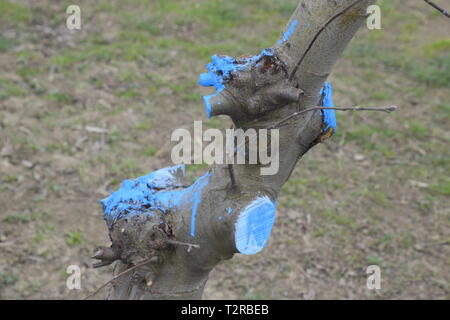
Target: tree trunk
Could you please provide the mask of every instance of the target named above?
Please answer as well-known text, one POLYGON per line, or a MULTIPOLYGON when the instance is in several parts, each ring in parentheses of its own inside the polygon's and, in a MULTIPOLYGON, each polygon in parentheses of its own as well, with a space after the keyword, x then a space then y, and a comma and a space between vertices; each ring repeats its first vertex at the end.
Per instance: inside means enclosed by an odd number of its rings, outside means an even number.
POLYGON ((158 257, 115 280, 108 299, 200 299, 210 271, 221 261, 232 258, 235 253, 254 254, 260 251, 268 240, 275 217, 277 196, 283 184, 287 181, 297 162, 310 148, 330 136, 335 130, 334 110, 317 110, 289 118, 295 112, 319 105, 331 106, 331 87, 325 82, 335 63, 366 17, 366 8, 376 0, 302 0, 289 21, 282 37, 273 47, 262 51, 259 55, 234 59, 222 56, 215 56, 207 74, 201 75, 200 84, 216 87, 216 94, 205 97, 205 105, 208 116, 223 114, 230 116, 236 128, 247 129, 279 128, 279 171, 273 175, 261 175, 264 164, 214 165, 191 186, 185 187, 182 180, 185 168, 181 165, 163 169, 132 181, 124 181, 121 188, 103 201, 105 217, 109 227, 112 248, 102 248, 94 255, 104 266, 116 260, 115 275, 152 257, 158 257), (193 247, 184 244, 194 244, 200 247, 193 247))

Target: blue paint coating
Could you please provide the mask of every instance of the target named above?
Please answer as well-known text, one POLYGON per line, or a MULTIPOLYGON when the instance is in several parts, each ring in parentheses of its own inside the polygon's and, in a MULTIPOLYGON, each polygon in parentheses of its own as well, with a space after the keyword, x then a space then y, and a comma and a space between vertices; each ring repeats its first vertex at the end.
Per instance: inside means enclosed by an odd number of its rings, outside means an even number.
MULTIPOLYGON (((331 109, 325 109, 321 110, 321 112, 324 117, 324 121, 326 125, 324 132, 326 132, 331 128, 336 132, 337 125, 336 120, 335 110, 331 109)), ((321 90, 320 94, 323 95, 323 102, 322 106, 325 107, 334 107, 334 104, 332 99, 333 91, 331 84, 329 82, 325 82, 323 87, 321 90)))
POLYGON ((211 117, 212 111, 212 106, 210 100, 218 95, 225 87, 225 83, 231 79, 233 73, 247 69, 251 64, 255 64, 264 56, 273 56, 275 53, 272 48, 265 49, 258 55, 237 60, 231 57, 222 55, 220 56, 216 55, 212 56, 212 62, 207 64, 206 66, 209 72, 200 75, 198 83, 203 86, 208 87, 213 86, 216 90, 217 93, 203 97, 206 113, 208 117, 211 117))
POLYGON ((277 41, 277 45, 278 45, 289 40, 290 36, 294 33, 297 25, 298 25, 298 21, 297 20, 293 20, 290 25, 289 27, 283 35, 281 39, 277 41))
POLYGON ((133 180, 124 180, 119 189, 108 197, 100 201, 102 203, 104 212, 104 217, 110 229, 116 220, 132 214, 138 214, 153 215, 154 210, 159 210, 165 214, 169 211, 177 208, 181 205, 192 206, 193 223, 195 231, 195 218, 197 207, 201 199, 203 188, 208 184, 210 175, 209 171, 188 188, 183 189, 181 178, 185 171, 184 165, 179 165, 171 167, 164 168, 133 180))
POLYGON ((101 200, 104 212, 104 217, 110 227, 116 220, 124 215, 137 213, 152 214, 152 210, 148 210, 148 208, 159 209, 165 211, 167 206, 169 209, 172 205, 176 205, 177 199, 166 193, 156 191, 160 189, 174 188, 181 187, 182 183, 177 175, 180 169, 182 175, 184 175, 184 165, 177 165, 177 166, 165 168, 133 180, 124 180, 118 190, 105 199, 101 200))
POLYGON ((190 195, 189 196, 188 202, 189 202, 193 203, 192 207, 191 218, 191 236, 194 237, 195 235, 195 230, 197 211, 198 206, 200 203, 202 195, 202 190, 208 185, 211 174, 212 173, 208 172, 206 174, 196 180, 196 182, 191 186, 185 190, 185 193, 190 195), (189 189, 194 190, 192 194, 189 194, 190 190, 189 189))
POLYGON ((220 91, 215 94, 206 96, 203 97, 203 99, 205 107, 205 111, 207 115, 208 118, 211 118, 212 111, 212 107, 210 101, 210 99, 216 96, 220 93, 220 91))
POLYGON ((227 211, 229 215, 230 214, 232 213, 232 209, 230 206, 227 211))
POLYGON ((267 196, 263 197, 258 197, 252 202, 240 213, 236 223, 235 238, 236 247, 240 253, 248 255, 254 254, 262 250, 266 244, 270 236, 273 224, 275 220, 276 212, 276 203, 272 202, 267 196))
POLYGON ((198 206, 200 202, 200 199, 195 199, 193 205, 191 215, 191 231, 190 233, 192 237, 195 237, 195 226, 197 211, 198 206))

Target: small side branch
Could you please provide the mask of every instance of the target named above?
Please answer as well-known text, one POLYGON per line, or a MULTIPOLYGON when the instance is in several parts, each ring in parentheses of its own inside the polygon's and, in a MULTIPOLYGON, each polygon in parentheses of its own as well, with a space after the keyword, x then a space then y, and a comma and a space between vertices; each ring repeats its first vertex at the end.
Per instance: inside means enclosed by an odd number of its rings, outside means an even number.
MULTIPOLYGON (((293 118, 305 113, 317 110, 322 110, 327 109, 339 111, 375 111, 389 113, 396 111, 397 107, 395 106, 391 106, 383 108, 359 107, 360 106, 352 107, 330 107, 316 106, 299 111, 291 114, 266 129, 274 129, 278 128, 285 123, 293 118)), ((242 142, 237 146, 236 150, 240 150, 244 144, 242 142)), ((249 137, 249 142, 257 138, 257 135, 252 135, 254 136, 249 137)))
POLYGON ((444 9, 440 7, 432 1, 428 0, 424 0, 425 2, 434 8, 447 17, 450 18, 450 16, 449 12, 444 9))
POLYGON ((109 284, 128 273, 134 270, 147 264, 156 262, 158 261, 158 257, 154 256, 139 263, 127 269, 113 277, 113 278, 100 287, 92 293, 87 296, 84 300, 86 300, 95 295, 109 284))
POLYGON ((100 260, 100 262, 94 264, 93 268, 97 268, 109 265, 120 258, 120 254, 119 256, 112 248, 102 247, 98 247, 95 251, 92 257, 94 259, 100 260))
POLYGON ((174 240, 166 240, 166 243, 170 244, 175 245, 187 246, 188 247, 187 252, 190 252, 192 248, 196 248, 199 249, 200 247, 200 245, 196 244, 187 243, 174 240))
POLYGON ((311 111, 328 109, 332 110, 343 111, 374 111, 390 113, 395 111, 398 108, 395 106, 391 106, 383 108, 379 108, 361 107, 358 106, 354 107, 327 107, 317 106, 319 107, 314 107, 308 108, 304 110, 293 113, 278 122, 272 126, 271 125, 270 129, 274 129, 280 126, 284 123, 295 117, 300 115, 311 111))

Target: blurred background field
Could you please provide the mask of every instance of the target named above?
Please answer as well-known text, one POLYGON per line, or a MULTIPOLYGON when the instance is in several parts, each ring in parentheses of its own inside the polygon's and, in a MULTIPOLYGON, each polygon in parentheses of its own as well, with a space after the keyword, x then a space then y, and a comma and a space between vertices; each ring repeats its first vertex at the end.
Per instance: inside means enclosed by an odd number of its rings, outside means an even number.
MULTIPOLYGON (((237 56, 256 53, 274 44, 298 2, 294 0, 273 1, 269 0, 134 0, 64 1, 0 0, 0 299, 79 299, 111 278, 111 267, 92 270, 89 256, 95 246, 110 243, 98 200, 117 188, 121 180, 136 177, 170 164, 170 133, 178 127, 192 128, 194 120, 203 120, 208 127, 226 128, 231 124, 227 118, 207 119, 203 111, 202 96, 212 91, 197 85, 198 76, 215 53, 237 56), (76 264, 82 267, 82 291, 66 290, 66 266, 76 264), (67 31, 65 10, 70 3, 81 6, 82 29, 67 31)), ((329 79, 335 90, 335 104, 339 106, 399 106, 398 112, 391 115, 372 113, 338 113, 338 133, 331 139, 315 148, 301 161, 282 191, 278 204, 278 214, 271 240, 262 253, 254 256, 238 256, 222 264, 212 273, 205 292, 206 299, 403 299, 450 299, 450 98, 450 22, 421 0, 378 1, 382 11, 382 30, 361 29, 329 79), (366 288, 366 266, 378 264, 382 272, 382 290, 372 292, 366 288)), ((199 175, 207 168, 204 164, 188 168, 190 180, 199 175)), ((435 1, 450 10, 450 0, 435 1)))

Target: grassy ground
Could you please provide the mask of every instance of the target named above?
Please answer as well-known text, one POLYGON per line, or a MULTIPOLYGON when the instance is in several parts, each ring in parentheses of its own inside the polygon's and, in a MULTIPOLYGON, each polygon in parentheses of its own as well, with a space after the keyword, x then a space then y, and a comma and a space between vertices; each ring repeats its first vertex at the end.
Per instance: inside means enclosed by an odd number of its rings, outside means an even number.
MULTIPOLYGON (((210 127, 226 128, 229 124, 226 118, 206 120, 200 97, 211 91, 196 84, 197 78, 212 54, 219 53, 235 56, 257 52, 275 42, 298 1, 240 0, 214 1, 175 0, 75 1, 82 9, 82 30, 70 31, 65 28, 65 8, 74 1, 28 0, 0 2, 0 298, 81 298, 110 278, 111 269, 94 270, 90 268, 89 254, 96 245, 109 243, 98 202, 123 179, 135 177, 170 164, 170 134, 175 127, 192 128, 194 120, 202 119, 210 127), (82 291, 67 291, 65 269, 70 263, 82 266, 82 291)), ((356 298, 367 299, 398 298, 450 298, 450 173, 449 130, 450 42, 447 19, 420 0, 380 1, 383 29, 371 31, 363 28, 340 61, 330 79, 335 89, 335 104, 342 106, 400 106, 394 115, 371 113, 338 113, 338 133, 328 142, 317 147, 302 160, 281 193, 277 219, 269 245, 257 256, 239 256, 222 264, 212 273, 205 292, 205 298, 292 299, 356 298), (373 264, 380 265, 382 273, 382 290, 367 290, 365 268, 373 264)), ((206 166, 191 166, 189 172, 191 178, 200 174, 206 166)), ((435 1, 450 9, 450 1, 435 1)))

